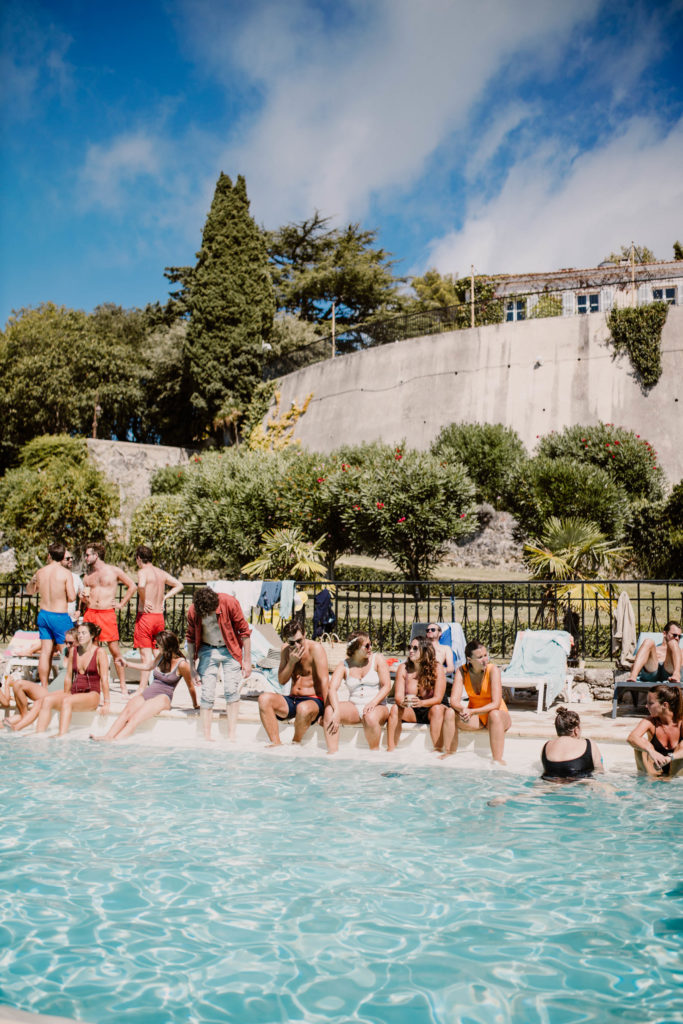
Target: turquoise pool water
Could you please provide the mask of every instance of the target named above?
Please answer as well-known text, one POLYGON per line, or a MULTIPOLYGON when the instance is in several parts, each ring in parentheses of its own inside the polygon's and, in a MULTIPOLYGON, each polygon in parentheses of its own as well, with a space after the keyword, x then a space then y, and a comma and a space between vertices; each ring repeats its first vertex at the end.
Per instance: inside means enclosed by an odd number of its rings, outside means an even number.
POLYGON ((671 1022, 683 1020, 681 829, 683 783, 655 783, 635 778, 618 779, 612 796, 580 786, 562 786, 530 801, 531 781, 502 772, 468 773, 433 767, 387 769, 388 764, 191 750, 174 752, 2 737, 0 748, 2 795, 0 899, 0 1003, 101 1024, 248 1024, 358 1022, 365 1024, 571 1024, 575 1022, 671 1022), (486 801, 501 794, 513 797, 505 806, 489 807, 486 801))

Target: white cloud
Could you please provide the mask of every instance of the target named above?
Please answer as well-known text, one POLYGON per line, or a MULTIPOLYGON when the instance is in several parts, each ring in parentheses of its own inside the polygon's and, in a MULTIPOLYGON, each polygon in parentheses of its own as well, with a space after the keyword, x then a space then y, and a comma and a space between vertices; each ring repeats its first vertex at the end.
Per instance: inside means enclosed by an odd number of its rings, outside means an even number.
POLYGON ((193 45, 214 73, 221 74, 228 54, 260 92, 263 101, 258 112, 243 124, 239 140, 226 145, 222 166, 245 172, 256 215, 270 225, 308 214, 314 207, 344 219, 363 217, 372 195, 413 185, 424 171, 427 161, 450 133, 466 124, 472 108, 491 79, 516 54, 530 54, 567 38, 580 21, 595 14, 600 0, 580 0, 573 4, 549 4, 543 0, 485 0, 476 4, 462 0, 378 0, 370 5, 358 0, 336 7, 334 26, 325 22, 319 6, 305 0, 257 3, 246 25, 235 25, 233 13, 225 16, 206 0, 184 0, 186 27, 193 45))
POLYGON ((142 177, 159 177, 162 171, 165 146, 162 140, 142 133, 121 135, 105 145, 91 144, 87 150, 85 162, 80 176, 81 200, 85 205, 101 205, 105 207, 116 207, 123 201, 126 191, 142 177))
POLYGON ((659 258, 671 258, 673 241, 681 235, 683 202, 683 119, 667 129, 649 119, 632 118, 618 135, 588 152, 580 153, 566 165, 566 139, 515 164, 495 198, 471 202, 462 227, 433 242, 428 263, 443 272, 466 273, 472 263, 482 273, 543 271, 570 266, 583 267, 595 265, 610 252, 633 240, 650 247, 659 258))

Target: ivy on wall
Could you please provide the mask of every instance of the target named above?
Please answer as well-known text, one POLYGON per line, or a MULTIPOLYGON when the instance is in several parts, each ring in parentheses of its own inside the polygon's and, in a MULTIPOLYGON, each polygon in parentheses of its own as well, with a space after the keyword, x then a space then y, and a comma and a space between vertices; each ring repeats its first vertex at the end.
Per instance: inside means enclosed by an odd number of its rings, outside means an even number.
POLYGON ((608 316, 607 321, 614 347, 617 352, 627 351, 632 365, 645 387, 653 387, 658 381, 662 373, 661 356, 661 333, 668 314, 668 303, 658 302, 647 306, 635 308, 613 309, 608 316))

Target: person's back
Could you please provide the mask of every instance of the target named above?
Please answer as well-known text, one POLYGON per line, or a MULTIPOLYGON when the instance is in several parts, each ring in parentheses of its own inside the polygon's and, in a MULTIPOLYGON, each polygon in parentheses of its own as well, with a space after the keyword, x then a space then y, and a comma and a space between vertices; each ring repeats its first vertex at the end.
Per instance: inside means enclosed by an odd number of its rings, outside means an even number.
POLYGON ((143 611, 161 615, 164 609, 164 597, 167 584, 172 585, 169 581, 171 577, 164 571, 150 563, 146 563, 140 570, 138 576, 138 589, 143 600, 143 611))
POLYGON ((75 590, 71 572, 59 562, 51 562, 39 569, 35 576, 37 591, 40 597, 41 608, 46 611, 66 614, 68 606, 70 600, 75 600, 75 590))

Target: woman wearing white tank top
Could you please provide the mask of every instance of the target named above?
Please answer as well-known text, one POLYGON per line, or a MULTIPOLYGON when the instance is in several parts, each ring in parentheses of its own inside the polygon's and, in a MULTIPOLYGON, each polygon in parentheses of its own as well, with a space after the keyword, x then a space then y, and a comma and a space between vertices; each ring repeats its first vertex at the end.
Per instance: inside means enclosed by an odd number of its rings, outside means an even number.
POLYGON ((328 702, 324 715, 324 734, 329 754, 338 752, 340 724, 362 724, 367 742, 371 750, 379 749, 382 727, 390 714, 386 699, 391 690, 391 679, 386 661, 380 653, 372 653, 372 645, 367 634, 358 631, 349 637, 347 648, 347 659, 334 670, 328 693, 328 702), (339 701, 339 688, 342 681, 346 682, 349 692, 349 700, 339 701))

